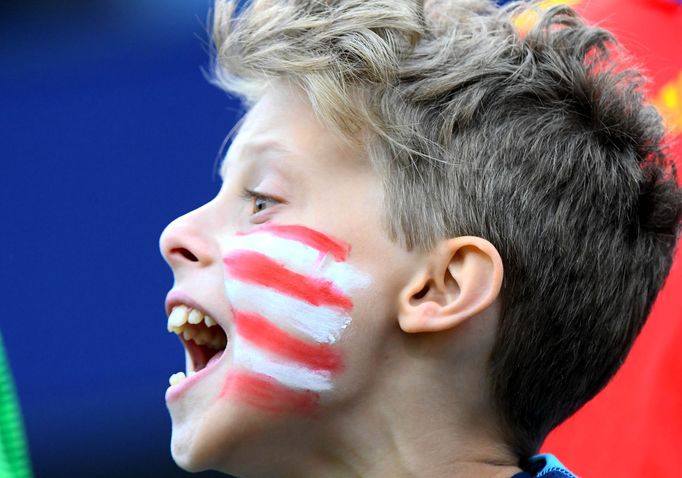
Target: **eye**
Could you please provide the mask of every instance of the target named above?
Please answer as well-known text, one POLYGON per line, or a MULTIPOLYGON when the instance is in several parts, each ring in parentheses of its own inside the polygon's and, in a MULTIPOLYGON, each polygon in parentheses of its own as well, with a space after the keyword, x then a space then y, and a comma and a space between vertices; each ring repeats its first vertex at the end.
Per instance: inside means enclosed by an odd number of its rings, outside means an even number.
POLYGON ((254 215, 259 213, 277 204, 281 203, 281 201, 273 197, 253 191, 245 189, 243 194, 244 198, 250 201, 251 205, 251 214, 254 215))
POLYGON ((273 199, 262 196, 255 196, 253 199, 253 207, 252 211, 254 214, 260 212, 270 206, 273 201, 273 199))

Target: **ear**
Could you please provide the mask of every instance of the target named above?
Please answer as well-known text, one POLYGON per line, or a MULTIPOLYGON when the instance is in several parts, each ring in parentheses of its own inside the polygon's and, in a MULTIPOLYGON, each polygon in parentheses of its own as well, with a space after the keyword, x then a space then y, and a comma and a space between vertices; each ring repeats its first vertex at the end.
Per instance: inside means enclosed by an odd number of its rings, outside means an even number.
POLYGON ((491 305, 499 295, 503 277, 503 266, 501 258, 495 247, 488 241, 479 237, 463 236, 443 241, 436 246, 431 254, 426 257, 424 266, 401 292, 399 315, 399 323, 402 330, 409 333, 441 331, 455 327, 467 319, 477 315, 491 305))

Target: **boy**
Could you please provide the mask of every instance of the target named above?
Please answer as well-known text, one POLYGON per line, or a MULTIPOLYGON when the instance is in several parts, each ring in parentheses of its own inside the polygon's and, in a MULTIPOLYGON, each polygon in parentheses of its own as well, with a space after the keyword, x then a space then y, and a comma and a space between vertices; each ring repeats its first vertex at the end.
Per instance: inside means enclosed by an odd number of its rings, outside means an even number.
POLYGON ((255 1, 234 19, 231 5, 217 2, 213 32, 217 50, 216 82, 242 97, 249 109, 221 167, 222 187, 215 199, 171 223, 161 236, 161 251, 173 270, 176 284, 167 296, 168 330, 179 334, 187 352, 187 370, 174 375, 165 397, 173 420, 172 453, 179 466, 191 471, 215 469, 239 476, 480 477, 573 476, 551 455, 533 457, 547 433, 598 392, 621 364, 670 268, 682 207, 675 174, 661 147, 662 126, 654 109, 642 104, 637 76, 608 59, 615 47, 608 32, 585 26, 567 6, 543 12, 536 26, 523 35, 513 26, 520 7, 500 10, 485 0, 414 2, 391 0, 272 1, 255 1))

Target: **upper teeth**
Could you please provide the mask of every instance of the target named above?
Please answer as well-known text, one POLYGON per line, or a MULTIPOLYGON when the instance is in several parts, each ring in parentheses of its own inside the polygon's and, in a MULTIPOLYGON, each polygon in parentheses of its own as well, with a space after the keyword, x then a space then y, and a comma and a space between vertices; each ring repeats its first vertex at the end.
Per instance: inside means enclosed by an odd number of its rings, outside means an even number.
POLYGON ((206 330, 198 330, 195 328, 190 328, 188 324, 194 325, 199 324, 203 321, 206 327, 209 328, 217 325, 217 322, 209 316, 196 309, 191 308, 185 305, 178 305, 172 309, 167 321, 167 327, 168 331, 181 335, 187 340, 193 339, 199 345, 207 344, 216 348, 224 348, 225 344, 222 334, 218 335, 210 333, 206 330))
POLYGON ((187 318, 187 321, 191 324, 197 324, 201 322, 203 318, 204 317, 202 313, 195 309, 192 309, 189 314, 187 318))
POLYGON ((169 332, 178 332, 177 329, 181 329, 186 323, 195 324, 199 324, 203 321, 207 327, 211 327, 217 325, 216 321, 209 316, 204 314, 198 310, 190 308, 184 305, 180 305, 173 308, 168 318, 167 325, 169 332))

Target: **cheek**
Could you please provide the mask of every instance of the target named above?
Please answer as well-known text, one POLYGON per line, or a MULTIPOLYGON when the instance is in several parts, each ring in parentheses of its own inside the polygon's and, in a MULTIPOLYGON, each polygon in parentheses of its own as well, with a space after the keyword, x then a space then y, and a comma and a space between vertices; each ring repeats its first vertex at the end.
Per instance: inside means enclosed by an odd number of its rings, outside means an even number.
POLYGON ((376 257, 390 257, 390 260, 365 261, 367 274, 373 279, 366 288, 359 290, 354 294, 353 323, 344 335, 340 343, 344 351, 347 372, 344 377, 344 388, 356 390, 377 374, 381 365, 385 363, 385 357, 393 355, 396 344, 400 344, 404 337, 398 321, 401 294, 415 267, 403 267, 400 259, 386 253, 376 257), (346 377, 351 371, 356 375, 346 377))
POLYGON ((233 368, 227 375, 221 394, 222 398, 240 401, 254 407, 271 412, 312 413, 318 408, 320 394, 333 390, 335 378, 344 370, 344 361, 336 344, 351 321, 353 291, 369 285, 368 277, 350 266, 346 260, 351 248, 346 244, 307 227, 267 225, 236 236, 226 245, 224 263, 226 276, 225 290, 233 311, 236 334, 233 340, 233 368))

